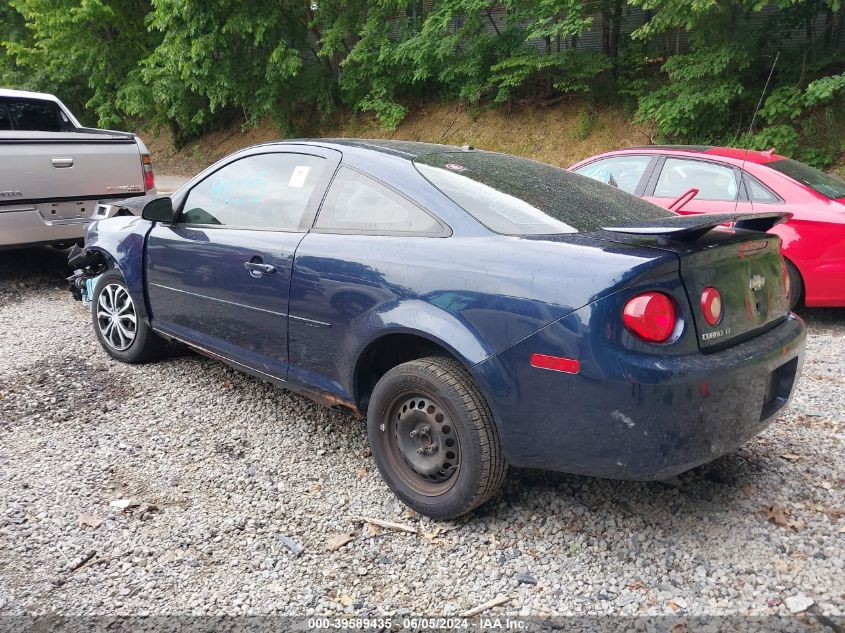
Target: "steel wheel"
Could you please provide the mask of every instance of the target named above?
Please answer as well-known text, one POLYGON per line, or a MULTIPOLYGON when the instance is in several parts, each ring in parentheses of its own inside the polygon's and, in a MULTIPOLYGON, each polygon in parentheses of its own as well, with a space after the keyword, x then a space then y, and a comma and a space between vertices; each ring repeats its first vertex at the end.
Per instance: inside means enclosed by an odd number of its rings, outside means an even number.
POLYGON ((461 453, 460 441, 447 411, 437 400, 421 392, 407 392, 394 398, 388 409, 389 413, 387 419, 393 422, 393 432, 389 434, 390 453, 393 461, 406 485, 418 493, 427 496, 435 496, 445 493, 453 486, 460 468, 461 453))
POLYGON ((133 301, 124 287, 115 283, 110 283, 103 288, 99 295, 97 306, 97 324, 103 339, 109 345, 116 350, 123 351, 129 348, 134 341, 137 329, 137 318, 133 301))
POLYGON ((369 399, 367 413, 368 438, 376 466, 389 488, 408 506, 424 515, 437 519, 448 519, 463 515, 491 498, 499 488, 508 467, 502 453, 495 422, 483 396, 465 368, 455 359, 438 356, 431 356, 402 363, 390 369, 378 380, 369 399))

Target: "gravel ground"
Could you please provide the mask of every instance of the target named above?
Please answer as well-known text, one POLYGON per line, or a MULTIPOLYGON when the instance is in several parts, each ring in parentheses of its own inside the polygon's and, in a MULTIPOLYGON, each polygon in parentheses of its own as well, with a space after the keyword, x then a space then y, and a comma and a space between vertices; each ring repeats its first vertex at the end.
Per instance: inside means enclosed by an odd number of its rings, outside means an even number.
POLYGON ((63 289, 63 254, 41 250, 0 254, 0 614, 174 614, 456 614, 501 595, 513 598, 495 614, 784 614, 813 602, 819 612, 842 616, 845 593, 845 310, 807 311, 809 345, 804 374, 793 404, 767 431, 735 453, 666 483, 633 483, 512 469, 501 495, 463 521, 436 524, 405 509, 393 497, 374 470, 363 423, 233 371, 222 364, 185 352, 154 365, 135 367, 113 362, 96 344, 87 313, 63 289), (419 534, 374 529, 350 519, 355 514, 410 524, 419 534), (348 533, 353 540, 333 552, 326 545, 332 537, 348 533), (305 548, 297 558, 285 545, 285 537, 305 548), (109 504, 123 498, 138 504, 122 510, 109 504))

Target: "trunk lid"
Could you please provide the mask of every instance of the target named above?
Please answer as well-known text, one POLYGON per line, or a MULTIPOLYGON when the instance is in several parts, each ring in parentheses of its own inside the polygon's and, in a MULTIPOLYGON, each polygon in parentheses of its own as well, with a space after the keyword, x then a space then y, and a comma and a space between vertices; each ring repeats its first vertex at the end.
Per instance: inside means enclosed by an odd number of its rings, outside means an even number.
POLYGON ((779 323, 789 313, 789 301, 785 281, 780 238, 776 235, 739 228, 744 225, 763 230, 788 218, 789 214, 720 214, 716 215, 661 219, 650 226, 645 223, 636 226, 607 228, 610 240, 650 246, 671 251, 680 259, 680 273, 692 311, 699 348, 703 351, 717 351, 757 335, 779 323), (721 296, 722 319, 711 326, 705 318, 702 306, 702 294, 707 287, 717 288, 721 296), (734 222, 734 227, 718 226, 725 222, 734 222))
POLYGON ((24 204, 55 203, 60 207, 69 202, 144 195, 143 167, 138 146, 132 135, 119 133, 68 132, 54 133, 14 131, 0 133, 0 155, 10 168, 0 170, 0 191, 14 192, 1 203, 19 205, 24 204))
POLYGON ((708 248, 682 254, 680 272, 693 311, 700 349, 714 351, 749 338, 781 321, 790 312, 780 251, 781 243, 779 236, 769 234, 763 235, 742 231, 732 235, 725 230, 714 230, 708 236, 708 248), (701 303, 702 294, 707 287, 714 287, 720 292, 722 305, 722 320, 711 326, 705 319, 701 303))

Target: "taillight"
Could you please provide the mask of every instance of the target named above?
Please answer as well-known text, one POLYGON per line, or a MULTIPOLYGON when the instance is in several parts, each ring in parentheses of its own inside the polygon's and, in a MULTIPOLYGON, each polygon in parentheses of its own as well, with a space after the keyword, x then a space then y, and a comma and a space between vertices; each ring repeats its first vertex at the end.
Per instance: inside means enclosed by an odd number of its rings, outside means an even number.
POLYGON ((703 291, 701 297, 701 308, 705 321, 711 326, 715 326, 721 321, 723 314, 723 307, 720 293, 715 287, 706 287, 703 291))
POLYGON ((781 257, 781 265, 783 280, 784 288, 787 299, 789 299, 790 294, 791 290, 791 284, 787 266, 785 260, 781 257))
POLYGON ((155 187, 155 182, 153 169, 150 154, 142 154, 141 158, 142 162, 144 178, 144 185, 147 192, 151 190, 155 187))
POLYGON ((663 342, 669 339, 676 327, 676 313, 672 299, 663 293, 651 291, 640 294, 628 301, 623 310, 623 323, 627 329, 644 340, 652 342, 663 342))

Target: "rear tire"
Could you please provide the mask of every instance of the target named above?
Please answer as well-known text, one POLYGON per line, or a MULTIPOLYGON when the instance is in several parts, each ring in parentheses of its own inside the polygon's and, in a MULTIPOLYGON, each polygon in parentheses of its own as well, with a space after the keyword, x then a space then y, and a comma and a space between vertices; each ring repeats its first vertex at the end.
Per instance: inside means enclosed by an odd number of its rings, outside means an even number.
POLYGON ((794 310, 803 302, 805 289, 803 279, 800 272, 792 262, 787 259, 785 261, 790 284, 790 294, 789 298, 790 310, 794 310))
POLYGON ((383 479, 400 500, 419 513, 437 519, 449 519, 465 514, 491 498, 500 488, 507 470, 493 417, 482 395, 466 370, 452 358, 429 357, 404 363, 388 371, 375 386, 368 409, 368 435, 375 463, 383 479))
POLYGON ((139 315, 123 278, 118 270, 109 270, 100 277, 94 288, 91 307, 94 330, 98 340, 105 351, 115 359, 132 364, 149 362, 158 358, 164 351, 166 344, 164 340, 157 336, 139 315))

